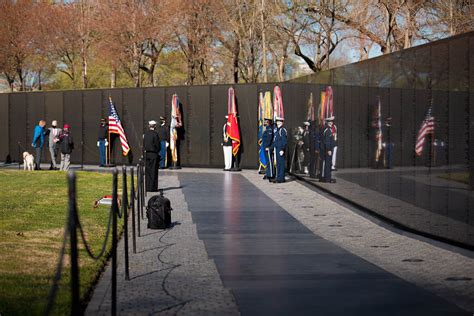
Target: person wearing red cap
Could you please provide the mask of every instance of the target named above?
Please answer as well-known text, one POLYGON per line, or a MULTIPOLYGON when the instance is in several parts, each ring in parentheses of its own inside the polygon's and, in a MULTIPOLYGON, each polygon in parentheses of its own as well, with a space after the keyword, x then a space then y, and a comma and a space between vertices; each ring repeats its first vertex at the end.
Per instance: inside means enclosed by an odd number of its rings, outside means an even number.
POLYGON ((64 124, 62 134, 61 132, 60 139, 61 161, 60 166, 60 170, 64 171, 68 171, 69 170, 70 162, 70 156, 74 148, 74 144, 72 136, 70 132, 70 127, 68 124, 64 124))

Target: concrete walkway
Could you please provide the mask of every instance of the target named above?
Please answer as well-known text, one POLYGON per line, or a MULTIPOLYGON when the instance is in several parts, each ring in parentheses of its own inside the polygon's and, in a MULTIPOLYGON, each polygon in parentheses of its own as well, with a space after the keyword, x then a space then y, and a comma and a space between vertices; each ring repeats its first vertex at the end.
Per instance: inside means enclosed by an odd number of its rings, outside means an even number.
MULTIPOLYGON (((474 275, 474 259, 439 248, 385 229, 295 181, 279 185, 263 181, 255 171, 231 173, 207 169, 184 169, 180 171, 164 171, 160 177, 160 187, 166 188, 165 194, 172 201, 174 228, 165 232, 147 230, 142 222, 143 237, 138 238, 138 253, 130 259, 131 281, 123 281, 123 259, 119 262, 118 313, 124 315, 178 314, 183 315, 230 315, 234 314, 255 315, 471 315, 474 310, 474 293, 472 282, 474 275)), ((110 267, 100 281, 86 312, 89 316, 110 314, 110 267)), ((122 259, 123 244, 119 244, 119 258, 122 259)))
MULTIPOLYGON (((238 310, 233 297, 229 290, 224 288, 214 263, 208 256, 203 243, 198 239, 195 225, 192 220, 177 177, 172 175, 160 175, 160 188, 164 189, 165 194, 172 202, 173 211, 171 216, 175 226, 169 230, 150 230, 146 228, 146 217, 141 223, 142 237, 137 237, 137 254, 132 253, 131 232, 129 241, 130 251, 130 281, 125 281, 124 266, 124 252, 123 237, 118 246, 118 258, 117 313, 121 315, 238 315, 238 310)), ((86 311, 86 315, 111 315, 111 266, 109 265, 94 292, 86 311)), ((149 194, 147 198, 153 196, 149 194)))

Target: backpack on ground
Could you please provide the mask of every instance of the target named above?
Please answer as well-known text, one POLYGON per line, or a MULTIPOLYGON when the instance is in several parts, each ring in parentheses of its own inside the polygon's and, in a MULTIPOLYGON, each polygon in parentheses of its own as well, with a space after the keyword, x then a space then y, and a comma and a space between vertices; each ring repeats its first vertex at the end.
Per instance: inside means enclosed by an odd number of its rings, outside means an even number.
POLYGON ((150 229, 165 229, 171 227, 171 209, 170 200, 164 197, 162 191, 160 191, 160 194, 154 196, 149 199, 146 209, 147 209, 146 214, 148 219, 148 223, 147 227, 150 229))

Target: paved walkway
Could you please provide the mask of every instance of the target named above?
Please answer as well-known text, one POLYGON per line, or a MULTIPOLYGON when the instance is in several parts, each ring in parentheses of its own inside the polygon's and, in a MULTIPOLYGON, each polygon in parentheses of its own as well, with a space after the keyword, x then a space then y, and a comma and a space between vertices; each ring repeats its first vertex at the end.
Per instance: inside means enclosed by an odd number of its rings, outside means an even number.
POLYGON ((474 218, 471 211, 474 207, 474 191, 470 189, 468 185, 440 178, 453 172, 465 171, 465 169, 445 168, 408 167, 400 168, 390 170, 361 168, 353 169, 345 169, 334 172, 333 176, 337 179, 337 183, 333 184, 319 183, 316 179, 306 178, 314 184, 354 202, 392 220, 414 229, 474 247, 474 218))
MULTIPOLYGON (((143 222, 144 237, 138 238, 139 252, 131 257, 131 281, 123 281, 123 262, 119 263, 118 308, 119 314, 135 314, 230 315, 240 313, 244 315, 348 315, 471 315, 474 310, 474 290, 472 284, 474 276, 474 259, 386 230, 297 182, 291 182, 279 185, 268 183, 253 171, 234 173, 205 169, 184 169, 180 171, 166 171, 160 178, 160 187, 168 188, 165 193, 172 203, 175 226, 167 232, 146 230, 143 222)), ((108 268, 99 284, 86 313, 90 315, 110 313, 110 272, 108 268)))
MULTIPOLYGON (((132 253, 132 243, 131 236, 129 241, 130 251, 130 281, 125 281, 124 266, 123 237, 118 246, 118 256, 119 260, 117 276, 118 282, 117 289, 117 311, 119 315, 238 315, 238 310, 233 297, 229 290, 224 288, 214 263, 208 256, 203 243, 197 237, 196 226, 193 222, 176 176, 170 175, 160 175, 160 186, 171 201, 173 209, 172 216, 174 227, 169 230, 150 230, 146 228, 146 218, 141 223, 142 237, 137 237, 137 254, 132 253)), ((110 264, 101 279, 86 310, 86 315, 111 315, 111 268, 110 264)))

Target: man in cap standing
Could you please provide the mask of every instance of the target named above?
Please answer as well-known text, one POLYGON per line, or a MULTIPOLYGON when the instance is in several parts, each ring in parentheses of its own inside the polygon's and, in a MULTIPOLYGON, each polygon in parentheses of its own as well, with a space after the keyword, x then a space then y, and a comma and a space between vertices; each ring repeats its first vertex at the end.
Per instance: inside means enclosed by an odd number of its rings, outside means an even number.
POLYGON ((152 119, 149 123, 149 129, 145 132, 144 137, 144 144, 146 169, 146 176, 145 174, 146 182, 146 188, 147 192, 158 192, 158 158, 160 154, 161 147, 159 135, 156 131, 157 122, 152 119))
POLYGON ((68 124, 64 124, 62 133, 61 134, 59 138, 60 140, 61 159, 60 166, 60 170, 64 171, 68 171, 69 170, 70 162, 70 158, 72 151, 74 148, 74 144, 72 136, 70 132, 70 127, 68 124))
POLYGON ((169 137, 170 139, 169 127, 166 123, 166 119, 164 116, 160 116, 160 127, 158 133, 159 135, 161 148, 160 153, 160 161, 159 168, 164 170, 167 166, 167 149, 169 146, 169 137))
POLYGON ((334 146, 334 138, 332 128, 334 117, 330 117, 325 119, 326 124, 323 130, 321 140, 321 149, 320 153, 322 156, 323 162, 323 166, 321 182, 336 182, 332 178, 332 171, 331 173, 332 165, 332 158, 334 146))
POLYGON ((275 183, 281 183, 285 182, 285 157, 287 142, 287 130, 283 125, 284 119, 277 116, 276 121, 277 128, 274 137, 274 142, 273 146, 275 151, 276 159, 276 176, 275 183))
POLYGON ((57 164, 56 162, 59 150, 59 138, 62 131, 62 129, 57 127, 57 121, 53 120, 51 124, 51 128, 50 126, 47 131, 48 137, 48 145, 51 159, 50 170, 57 170, 57 164))
POLYGON ((104 167, 107 163, 106 158, 106 148, 108 145, 108 139, 107 141, 108 135, 108 129, 106 121, 107 120, 103 118, 100 120, 100 124, 98 133, 98 137, 97 146, 99 147, 100 163, 100 167, 104 167))

